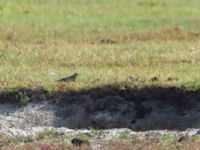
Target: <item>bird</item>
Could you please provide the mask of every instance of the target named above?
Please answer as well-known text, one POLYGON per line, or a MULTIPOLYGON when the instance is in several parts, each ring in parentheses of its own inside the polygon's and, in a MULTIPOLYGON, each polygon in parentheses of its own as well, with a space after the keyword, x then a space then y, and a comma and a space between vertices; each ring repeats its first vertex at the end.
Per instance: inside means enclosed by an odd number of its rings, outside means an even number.
POLYGON ((85 140, 78 138, 73 138, 71 141, 72 144, 76 146, 88 145, 89 147, 90 143, 86 140, 85 140))
POLYGON ((77 77, 79 74, 77 73, 75 73, 70 76, 65 77, 58 80, 55 82, 75 82, 77 77))

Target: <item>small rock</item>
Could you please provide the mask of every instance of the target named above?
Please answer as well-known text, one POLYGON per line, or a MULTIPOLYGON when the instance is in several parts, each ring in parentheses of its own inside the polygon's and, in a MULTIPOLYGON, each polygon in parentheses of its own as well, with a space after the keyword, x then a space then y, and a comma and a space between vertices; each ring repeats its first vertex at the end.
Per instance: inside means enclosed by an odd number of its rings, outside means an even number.
POLYGON ((168 76, 167 81, 178 81, 179 79, 175 77, 169 77, 168 76))
POLYGON ((153 77, 150 79, 152 82, 159 81, 159 78, 155 76, 156 77, 153 77))
POLYGON ((137 76, 131 76, 129 77, 128 78, 128 79, 134 82, 139 81, 139 77, 137 76))
POLYGON ((113 44, 117 42, 112 39, 108 38, 103 38, 105 39, 102 39, 101 38, 100 43, 107 44, 113 44))

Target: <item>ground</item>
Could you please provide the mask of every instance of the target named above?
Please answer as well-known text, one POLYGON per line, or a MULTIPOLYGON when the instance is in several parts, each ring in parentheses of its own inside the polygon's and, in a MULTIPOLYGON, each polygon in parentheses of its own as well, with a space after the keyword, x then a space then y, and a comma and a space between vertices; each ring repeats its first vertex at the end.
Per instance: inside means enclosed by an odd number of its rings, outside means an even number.
MULTIPOLYGON (((175 0, 162 1, 156 0, 147 1, 143 0, 126 0, 122 1, 118 0, 97 0, 93 1, 87 0, 60 0, 56 1, 52 0, 37 0, 33 1, 27 0, 12 1, 0 0, 0 101, 2 104, 8 101, 16 102, 24 107, 31 101, 38 100, 46 100, 45 97, 56 99, 69 94, 73 96, 74 92, 78 96, 93 95, 93 99, 98 101, 102 97, 101 92, 106 98, 110 94, 106 87, 117 89, 117 92, 111 94, 123 97, 124 101, 129 101, 132 97, 137 99, 130 100, 143 105, 138 106, 136 110, 141 110, 137 115, 143 118, 147 108, 143 108, 144 102, 155 99, 161 101, 166 100, 166 105, 174 107, 181 112, 179 116, 192 119, 185 114, 185 109, 194 112, 193 105, 198 110, 198 102, 200 83, 200 69, 199 65, 200 59, 200 19, 199 0, 175 0), (78 72, 77 82, 65 83, 59 83, 55 81, 78 72), (37 92, 24 93, 27 89, 31 91, 43 91, 44 93, 38 96, 37 92), (141 91, 141 95, 134 95, 136 90, 141 91), (95 94, 95 91, 103 91, 95 94), (154 89, 149 91, 144 89, 154 89)), ((113 109, 109 104, 101 99, 100 106, 106 103, 106 108, 113 109)), ((158 144, 155 138, 154 144, 158 144)), ((77 102, 81 102, 80 98, 77 102)))
POLYGON ((21 137, 9 138, 2 135, 1 138, 5 141, 1 141, 1 145, 5 144, 2 148, 2 150, 19 150, 23 149, 34 150, 38 149, 57 150, 64 149, 69 150, 73 150, 77 149, 86 150, 90 149, 97 150, 113 150, 117 149, 124 150, 152 150, 163 149, 167 150, 176 149, 182 150, 195 149, 199 150, 200 139, 200 135, 186 136, 184 133, 180 134, 164 131, 165 132, 144 133, 139 135, 131 133, 131 131, 125 129, 117 132, 113 132, 114 130, 110 131, 110 135, 108 136, 109 131, 104 131, 93 129, 92 128, 91 132, 80 132, 75 135, 71 135, 70 133, 66 134, 53 131, 45 131, 34 137, 21 137), (73 145, 69 143, 75 137, 81 139, 86 142, 80 145, 73 145))

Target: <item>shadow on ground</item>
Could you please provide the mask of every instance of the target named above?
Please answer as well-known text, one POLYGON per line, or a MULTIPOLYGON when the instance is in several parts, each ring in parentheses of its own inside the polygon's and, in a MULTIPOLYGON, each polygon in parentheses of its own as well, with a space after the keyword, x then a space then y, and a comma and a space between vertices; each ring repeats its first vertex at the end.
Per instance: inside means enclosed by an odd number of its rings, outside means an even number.
POLYGON ((178 130, 184 130, 190 128, 200 128, 200 91, 189 91, 174 87, 156 87, 134 88, 122 88, 112 85, 108 85, 103 87, 79 91, 57 92, 52 92, 50 93, 42 89, 21 89, 11 92, 0 92, 0 125, 6 127, 15 127, 19 128, 41 126, 67 127, 75 129, 86 128, 98 128, 102 129, 119 128, 129 128, 135 131, 155 130, 159 129, 178 130), (23 102, 28 100, 29 104, 25 106, 21 106, 23 102))

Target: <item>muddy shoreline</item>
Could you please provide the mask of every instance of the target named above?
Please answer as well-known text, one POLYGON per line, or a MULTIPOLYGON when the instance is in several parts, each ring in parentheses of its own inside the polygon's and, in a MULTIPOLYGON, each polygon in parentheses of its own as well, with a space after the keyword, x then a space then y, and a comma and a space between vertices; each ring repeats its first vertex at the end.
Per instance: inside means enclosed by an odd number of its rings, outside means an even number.
POLYGON ((200 129, 200 91, 189 91, 173 87, 158 87, 134 88, 124 88, 114 87, 109 85, 104 87, 80 91, 56 92, 49 92, 42 89, 21 89, 11 92, 0 92, 0 131, 12 129, 18 130, 31 128, 44 127, 48 127, 74 129, 87 129, 91 128, 100 129, 126 128, 135 131, 167 130, 172 131, 184 131, 188 129, 200 129))

